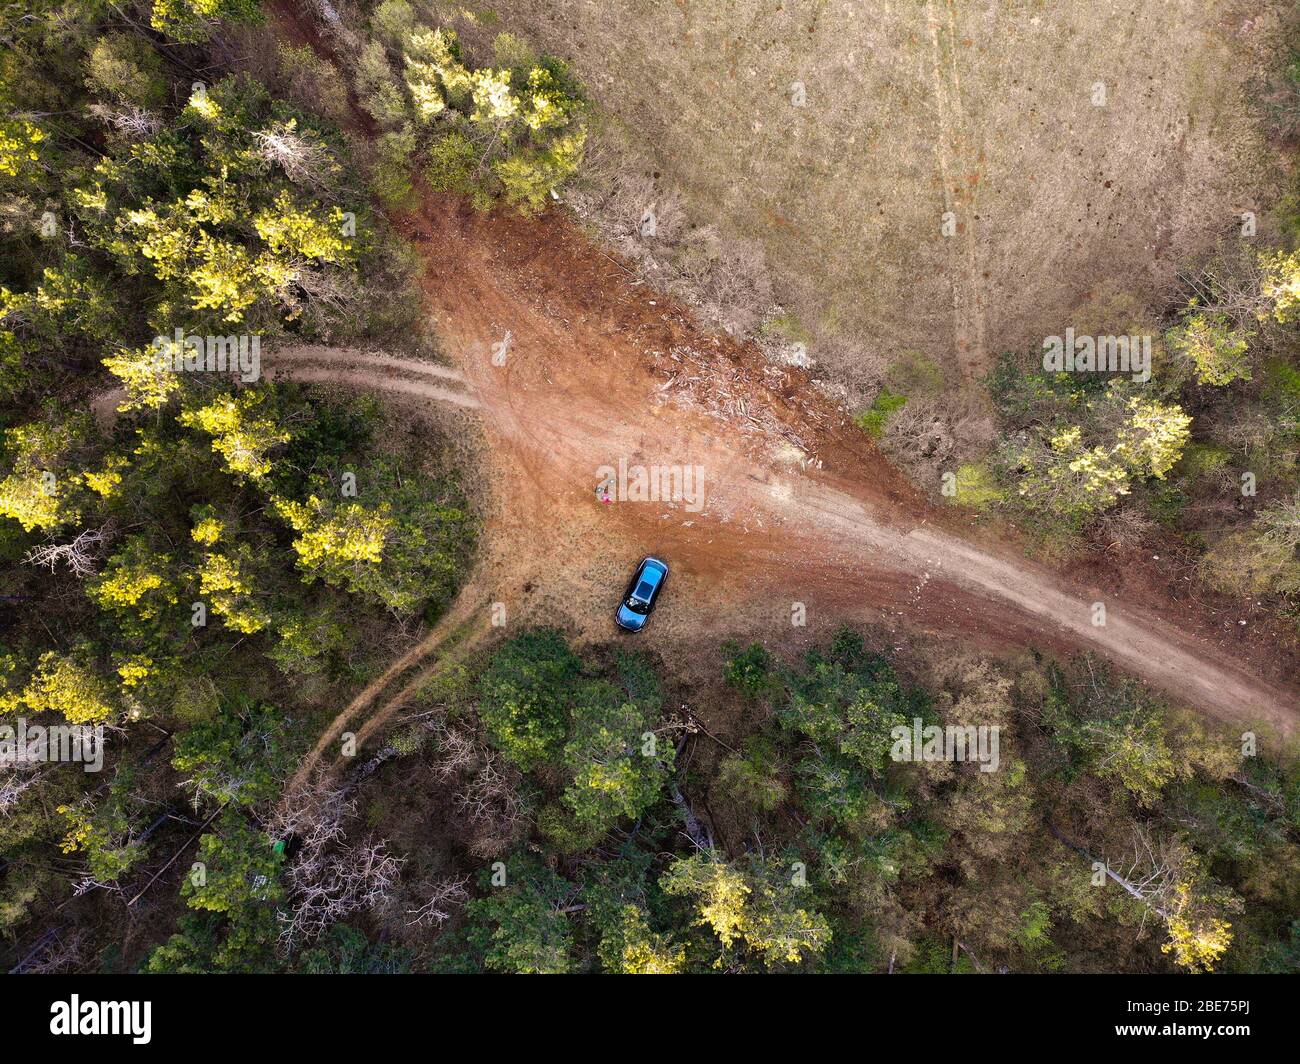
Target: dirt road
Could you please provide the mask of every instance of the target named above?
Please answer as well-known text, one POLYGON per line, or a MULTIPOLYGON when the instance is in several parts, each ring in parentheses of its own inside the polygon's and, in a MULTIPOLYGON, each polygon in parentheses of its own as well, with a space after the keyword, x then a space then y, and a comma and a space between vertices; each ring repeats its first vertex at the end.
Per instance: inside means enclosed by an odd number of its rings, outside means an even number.
MULTIPOLYGON (((394 221, 423 253, 428 304, 454 369, 382 354, 303 348, 267 354, 268 372, 379 389, 476 419, 486 443, 486 549, 470 586, 514 623, 558 623, 590 639, 609 639, 613 605, 634 562, 656 552, 673 564, 671 582, 654 622, 640 639, 671 661, 728 636, 786 642, 799 620, 809 640, 846 621, 883 622, 893 630, 935 633, 989 648, 1036 647, 1055 654, 1093 650, 1183 702, 1228 723, 1285 741, 1295 736, 1300 696, 1292 659, 1251 622, 1246 626, 1115 567, 1081 576, 1054 572, 973 527, 969 514, 916 494, 799 369, 771 366, 755 348, 701 330, 686 310, 653 291, 581 234, 560 210, 531 221, 508 212, 478 213, 452 198, 425 194, 419 213, 394 221), (703 502, 600 500, 595 489, 608 468, 703 472, 703 502)), ((356 719, 393 708, 377 688, 343 714, 356 719)), ((275 5, 277 19, 315 46, 294 15, 275 5)))
POLYGON ((409 237, 426 251, 428 301, 457 370, 373 353, 300 348, 268 355, 270 370, 309 380, 337 380, 475 410, 486 438, 492 496, 486 560, 474 586, 518 619, 562 621, 595 639, 609 635, 609 612, 630 566, 644 553, 660 553, 673 564, 672 589, 646 638, 671 655, 723 634, 780 638, 800 609, 824 625, 882 617, 991 647, 1034 646, 1053 652, 1096 651, 1179 700, 1232 724, 1289 739, 1294 733, 1300 697, 1249 641, 1223 644, 1196 632, 1197 620, 1144 589, 1089 588, 1025 559, 1018 552, 963 529, 963 514, 918 497, 797 370, 766 366, 758 352, 698 330, 686 312, 641 284, 577 233, 558 213, 539 221, 471 212, 451 200, 430 196, 422 213, 406 222, 409 237), (598 469, 698 467, 705 483, 702 504, 597 499, 598 469))

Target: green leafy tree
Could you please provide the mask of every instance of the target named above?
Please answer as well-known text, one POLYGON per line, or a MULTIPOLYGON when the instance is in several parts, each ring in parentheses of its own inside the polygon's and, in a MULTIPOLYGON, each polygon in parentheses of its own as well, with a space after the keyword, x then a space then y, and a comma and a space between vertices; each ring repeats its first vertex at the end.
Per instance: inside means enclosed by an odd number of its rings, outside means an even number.
POLYGON ((193 913, 182 918, 179 932, 153 951, 144 969, 150 972, 249 972, 273 970, 279 966, 273 951, 277 933, 276 907, 284 895, 279 880, 281 858, 273 851, 269 839, 230 807, 219 816, 214 830, 202 836, 194 864, 180 891, 193 913))
POLYGON ((274 853, 266 836, 232 809, 228 809, 219 817, 217 830, 201 836, 196 861, 202 867, 184 881, 181 893, 191 908, 224 915, 234 922, 250 911, 260 909, 279 900, 283 893, 278 879, 280 858, 274 853))
POLYGON ((788 797, 790 790, 782 778, 775 744, 761 736, 750 736, 745 741, 741 753, 730 755, 723 760, 719 772, 719 786, 741 806, 769 812, 781 805, 788 797))
POLYGON ((1144 806, 1155 806, 1167 784, 1176 778, 1190 774, 1194 767, 1188 757, 1195 749, 1185 744, 1174 745, 1166 720, 1164 705, 1133 681, 1116 677, 1087 658, 1078 667, 1081 673, 1073 684, 1060 669, 1052 673, 1052 688, 1044 704, 1045 719, 1051 723, 1058 741, 1081 757, 1083 761, 1099 778, 1116 780, 1144 806))
POLYGON ((582 663, 557 630, 541 629, 520 634, 505 643, 493 656, 479 681, 479 714, 492 741, 513 764, 525 771, 555 758, 559 754, 568 730, 569 704, 575 679, 581 674, 582 663))
POLYGON ((157 110, 166 100, 167 86, 161 60, 157 52, 139 37, 123 33, 111 33, 97 38, 86 59, 86 85, 90 91, 111 102, 131 104, 150 110, 157 110))
POLYGON ((1181 455, 1190 435, 1191 418, 1178 406, 1127 394, 1121 385, 1113 384, 1103 399, 1092 404, 1097 424, 1117 424, 1109 438, 1093 443, 1082 424, 1067 424, 1038 430, 1025 441, 1012 444, 1008 451, 1010 466, 1019 481, 1018 496, 1030 508, 1074 522, 1109 508, 1130 491, 1134 478, 1164 479, 1181 455))
POLYGON ((118 714, 117 701, 111 685, 100 675, 87 648, 79 647, 70 654, 62 655, 52 651, 42 654, 21 696, 21 700, 32 713, 50 712, 57 714, 72 725, 94 725, 103 723, 118 714))
POLYGON ((319 579, 330 585, 372 598, 397 613, 412 614, 429 602, 442 602, 450 597, 463 562, 474 542, 474 521, 454 493, 444 493, 435 482, 406 478, 387 466, 377 464, 358 473, 358 483, 367 484, 366 501, 336 498, 336 490, 322 485, 303 502, 273 495, 275 512, 296 531, 292 546, 308 582, 319 579))
POLYGON ((260 0, 153 0, 150 22, 154 29, 184 43, 199 43, 209 39, 220 22, 255 25, 263 21, 260 0))
POLYGON ((743 938, 747 915, 746 908, 751 889, 740 871, 712 854, 696 854, 675 860, 659 880, 659 886, 668 896, 692 898, 696 909, 695 921, 711 930, 725 949, 743 938))
POLYGON ((10 457, 12 471, 0 481, 0 515, 17 521, 25 531, 56 529, 79 520, 80 512, 75 500, 80 478, 68 468, 70 455, 80 442, 80 427, 77 421, 42 421, 7 429, 4 434, 4 449, 10 457))
POLYGON ((646 700, 639 704, 626 700, 614 685, 599 681, 588 684, 578 697, 572 711, 573 724, 562 754, 563 763, 573 778, 562 799, 584 828, 605 830, 621 817, 636 818, 660 796, 674 764, 675 751, 670 741, 651 730, 660 709, 656 700, 646 700))
POLYGON ((336 974, 345 975, 406 974, 411 971, 413 960, 411 950, 385 942, 373 942, 360 931, 346 924, 336 924, 315 945, 299 954, 294 969, 305 974, 336 974))
POLYGON ((207 802, 226 805, 249 807, 274 797, 286 766, 281 737, 285 722, 277 711, 260 703, 247 703, 241 706, 227 706, 212 720, 199 722, 186 729, 177 740, 172 765, 187 777, 186 786, 192 789, 196 808, 207 802))
POLYGON ((58 806, 57 812, 67 820, 68 830, 59 848, 66 854, 83 853, 87 861, 90 875, 97 883, 114 884, 145 856, 145 843, 138 838, 139 803, 133 796, 134 773, 126 768, 117 772, 109 786, 107 796, 96 805, 91 799, 75 804, 58 806))
POLYGON ((45 132, 38 125, 25 119, 9 118, 0 121, 0 178, 7 178, 13 181, 25 181, 33 176, 41 159, 40 145, 47 139, 45 132))
POLYGON ((805 670, 789 677, 789 698, 777 708, 777 720, 785 728, 805 734, 818 743, 828 743, 835 752, 849 758, 873 775, 881 775, 890 761, 893 728, 911 723, 905 716, 913 702, 882 658, 866 655, 859 640, 847 632, 841 632, 828 655, 815 652, 808 656, 805 670))
MULTIPOLYGON (((538 58, 516 38, 504 34, 497 37, 495 51, 500 66, 473 69, 464 63, 455 33, 447 28, 411 32, 403 47, 404 80, 410 102, 409 113, 427 142, 425 174, 434 190, 468 195, 481 208, 500 197, 526 214, 541 210, 557 188, 581 166, 586 139, 585 104, 568 68, 555 58, 538 58)), ((366 58, 364 78, 373 88, 372 112, 392 120, 391 90, 374 57, 366 58)))
POLYGON ((178 603, 178 589, 167 558, 154 550, 144 536, 129 537, 122 548, 111 556, 102 571, 87 583, 87 593, 101 608, 129 615, 143 622, 155 621, 178 603))
POLYGON ((290 439, 290 434, 279 422, 272 411, 265 413, 269 405, 266 391, 245 391, 238 396, 222 395, 203 405, 193 407, 182 412, 179 419, 182 425, 200 430, 213 437, 212 447, 223 459, 230 472, 256 480, 266 476, 272 470, 269 452, 290 439))
POLYGON ((679 974, 685 970, 686 950, 670 936, 656 933, 651 929, 646 911, 637 905, 629 904, 621 908, 616 919, 601 939, 597 952, 604 972, 614 974, 679 974))
POLYGON ((831 928, 824 916, 804 904, 812 898, 776 865, 758 861, 747 871, 722 861, 714 855, 699 853, 675 860, 660 879, 659 885, 666 895, 691 898, 696 908, 696 922, 712 930, 725 951, 741 942, 770 968, 797 964, 823 951, 831 939, 831 928))
POLYGON ((728 685, 738 690, 748 698, 757 698, 770 691, 774 680, 774 663, 771 654, 760 644, 752 644, 743 650, 735 643, 724 644, 723 651, 728 657, 724 677, 728 685))
POLYGON ((491 883, 492 872, 485 875, 486 896, 469 902, 466 907, 471 924, 467 937, 486 967, 494 971, 516 974, 562 974, 573 970, 575 964, 573 935, 566 912, 568 902, 574 893, 573 886, 535 859, 518 854, 506 863, 505 885, 495 885, 491 883))

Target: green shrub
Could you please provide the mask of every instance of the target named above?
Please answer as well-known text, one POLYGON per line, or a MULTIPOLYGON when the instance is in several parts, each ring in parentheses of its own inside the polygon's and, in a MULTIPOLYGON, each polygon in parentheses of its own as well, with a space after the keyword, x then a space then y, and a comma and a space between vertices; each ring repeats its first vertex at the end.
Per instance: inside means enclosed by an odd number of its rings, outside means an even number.
POLYGON ((764 811, 772 811, 788 798, 788 787, 781 778, 779 761, 775 745, 762 737, 752 737, 743 745, 743 753, 730 755, 722 761, 719 774, 719 785, 723 792, 739 805, 751 807, 764 811))
POLYGON ((889 417, 907 403, 907 396, 891 393, 887 387, 882 387, 879 393, 868 408, 855 417, 855 424, 874 438, 878 438, 882 435, 889 417))
POLYGON ((944 375, 940 366, 932 359, 917 351, 905 351, 891 365, 886 374, 886 380, 890 387, 902 395, 915 397, 920 396, 932 396, 938 394, 944 386, 944 375))
POLYGON ((994 506, 1006 501, 1007 496, 1005 491, 999 484, 996 477, 984 462, 961 464, 956 473, 956 494, 950 498, 952 502, 975 508, 994 506))
POLYGON ((426 154, 425 176, 431 188, 437 192, 447 192, 467 196, 475 196, 479 188, 474 174, 477 158, 477 154, 472 143, 463 134, 453 131, 431 144, 426 154))

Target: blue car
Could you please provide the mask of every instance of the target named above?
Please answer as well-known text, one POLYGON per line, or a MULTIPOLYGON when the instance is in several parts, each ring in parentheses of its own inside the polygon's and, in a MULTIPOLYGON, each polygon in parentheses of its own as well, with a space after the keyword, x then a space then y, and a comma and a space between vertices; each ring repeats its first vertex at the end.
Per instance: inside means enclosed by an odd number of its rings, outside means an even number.
POLYGON ((626 593, 616 613, 616 623, 627 631, 636 632, 643 629, 666 580, 669 566, 654 557, 647 557, 639 565, 629 585, 626 593))

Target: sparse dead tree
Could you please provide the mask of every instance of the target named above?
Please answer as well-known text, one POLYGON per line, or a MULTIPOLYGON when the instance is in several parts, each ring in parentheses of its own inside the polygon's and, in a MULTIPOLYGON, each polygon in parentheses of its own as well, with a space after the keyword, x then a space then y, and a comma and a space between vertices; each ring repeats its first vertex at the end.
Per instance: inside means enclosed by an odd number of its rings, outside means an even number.
POLYGON ((329 0, 301 0, 300 6, 310 14, 327 34, 335 38, 344 54, 351 54, 361 45, 358 37, 341 13, 336 5, 329 0))
POLYGON ((1143 905, 1143 919, 1148 912, 1159 916, 1169 936, 1161 951, 1172 955, 1177 965, 1190 971, 1211 971, 1232 942, 1232 924, 1228 917, 1243 910, 1242 898, 1204 875, 1199 858, 1187 843, 1177 836, 1157 838, 1142 824, 1134 827, 1127 849, 1114 869, 1109 861, 1099 862, 1081 846, 1069 840, 1049 823, 1051 834, 1104 870, 1106 877, 1143 905))
POLYGON ((1256 523, 1265 537, 1293 551, 1300 547, 1300 491, 1296 491, 1289 499, 1285 498, 1260 513, 1256 523))
POLYGON ((254 134, 259 156, 269 164, 279 166, 293 184, 317 188, 325 186, 337 170, 337 166, 324 146, 299 133, 293 120, 278 123, 254 134))
POLYGON ((1156 840, 1144 826, 1136 826, 1133 831, 1129 846, 1112 868, 1110 860, 1105 863, 1106 874, 1131 896, 1142 902, 1150 909, 1162 917, 1167 917, 1165 901, 1179 876, 1186 857, 1185 847, 1172 840, 1156 840))
POLYGON ((410 922, 412 926, 440 926, 450 918, 451 910, 464 904, 469 896, 468 890, 469 876, 447 878, 435 881, 425 894, 426 900, 419 908, 406 910, 413 918, 410 922))
POLYGON ((527 810, 519 792, 522 777, 512 768, 503 765, 495 751, 485 749, 480 752, 479 767, 464 789, 457 796, 457 802, 472 822, 482 825, 493 825, 509 834, 526 819, 527 810))
POLYGON ((1195 306, 1207 313, 1227 316, 1243 327, 1256 328, 1271 308, 1270 299, 1264 293, 1264 271, 1259 259, 1252 249, 1232 244, 1223 245, 1201 270, 1184 272, 1180 278, 1193 297, 1195 306))
POLYGON ((0 774, 0 815, 9 812, 17 803, 24 792, 37 785, 42 778, 42 773, 33 766, 22 769, 9 769, 0 774))
POLYGON ((298 836, 301 847, 286 869, 285 880, 290 907, 278 913, 281 921, 280 948, 286 953, 319 936, 335 923, 353 913, 380 908, 389 901, 402 866, 402 859, 388 852, 386 841, 369 839, 357 845, 347 843, 345 823, 356 816, 357 805, 340 790, 314 791, 310 805, 279 813, 267 827, 278 837, 298 836))
POLYGON ((1168 901, 1176 886, 1186 875, 1191 855, 1185 843, 1175 836, 1156 838, 1146 826, 1138 824, 1133 827, 1128 843, 1115 861, 1099 859, 1087 850, 1063 836, 1053 825, 1048 827, 1055 837, 1096 865, 1103 866, 1106 877, 1143 905, 1145 909, 1167 919, 1169 915, 1168 901))
POLYGON ((163 126, 159 117, 148 111, 133 105, 113 107, 97 102, 89 107, 90 114, 119 132, 132 139, 144 139, 156 135, 163 126))
POLYGON ((442 780, 447 781, 471 770, 479 760, 480 752, 478 743, 472 732, 464 728, 448 725, 444 719, 425 724, 433 732, 438 748, 438 753, 433 763, 434 769, 442 780))
POLYGON ((681 812, 686 835, 695 847, 702 852, 711 852, 716 848, 712 834, 694 813, 675 781, 671 787, 671 797, 681 812))
POLYGON ((92 575, 97 571, 97 562, 103 550, 113 537, 113 529, 109 523, 99 528, 83 530, 72 542, 63 544, 51 543, 43 544, 30 550, 23 559, 27 564, 47 566, 53 573, 60 564, 65 566, 76 576, 83 579, 92 575))
POLYGON ((87 874, 75 883, 73 889, 73 896, 78 897, 96 890, 103 890, 122 895, 122 888, 114 883, 105 883, 87 874))
POLYGON ((83 970, 87 958, 87 948, 90 944, 88 933, 79 927, 63 927, 47 935, 37 947, 10 974, 18 973, 39 975, 83 970))
POLYGON ((494 856, 504 851, 527 822, 530 810, 528 801, 522 790, 523 776, 502 760, 498 753, 485 744, 470 725, 449 723, 440 714, 437 718, 420 722, 434 735, 436 751, 431 761, 432 769, 442 781, 451 784, 462 784, 453 799, 474 831, 474 837, 468 844, 471 851, 480 857, 494 856))
POLYGON ((354 301, 356 290, 355 279, 332 267, 321 268, 304 263, 298 270, 295 286, 306 302, 336 310, 345 307, 354 301))
POLYGON ((1108 550, 1129 551, 1141 548, 1155 528, 1155 522, 1136 506, 1121 506, 1101 514, 1088 528, 1089 537, 1098 545, 1108 550))
MULTIPOLYGON (((340 310, 355 301, 355 278, 333 266, 319 266, 307 259, 297 259, 289 264, 285 274, 286 280, 276 289, 276 296, 284 310, 297 314, 312 306, 328 311, 340 310)), ((394 635, 405 637, 405 631, 394 635)))

